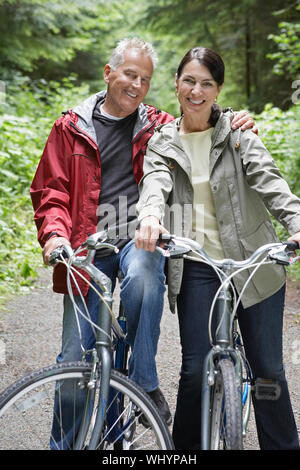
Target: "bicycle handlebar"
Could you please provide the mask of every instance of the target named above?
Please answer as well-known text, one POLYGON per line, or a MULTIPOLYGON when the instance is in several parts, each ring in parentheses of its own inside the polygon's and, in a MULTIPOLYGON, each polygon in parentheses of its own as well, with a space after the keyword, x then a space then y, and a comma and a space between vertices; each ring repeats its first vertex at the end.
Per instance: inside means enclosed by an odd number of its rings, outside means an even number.
POLYGON ((170 234, 161 234, 156 248, 163 256, 171 258, 186 258, 189 252, 195 252, 201 255, 203 260, 204 259, 214 266, 222 268, 226 267, 231 268, 240 268, 248 266, 257 260, 262 254, 267 253, 268 259, 273 261, 279 264, 288 265, 293 263, 289 255, 296 250, 300 248, 298 242, 294 241, 286 241, 267 244, 260 247, 248 258, 244 260, 238 261, 231 259, 215 260, 210 257, 197 242, 188 238, 180 237, 170 234), (165 244, 162 246, 158 245, 165 244))
MULTIPOLYGON (((86 248, 90 251, 95 252, 93 251, 104 249, 110 249, 116 253, 119 251, 117 247, 107 242, 107 232, 103 231, 102 232, 98 232, 90 236, 76 251, 86 248)), ((74 258, 76 252, 72 249, 70 245, 62 245, 57 248, 51 253, 49 261, 51 266, 54 266, 61 258, 68 259, 72 258, 76 265, 76 257, 74 258)), ((82 263, 82 258, 80 258, 80 262, 82 263)))
MULTIPOLYGON (((298 242, 294 241, 287 241, 268 244, 264 245, 259 248, 246 260, 238 261, 231 259, 215 260, 210 257, 203 249, 200 244, 195 241, 188 238, 181 237, 171 234, 161 234, 158 240, 156 249, 165 257, 174 258, 182 258, 190 252, 195 252, 199 254, 210 263, 218 267, 228 266, 237 268, 246 266, 252 263, 264 253, 268 252, 268 258, 280 264, 286 265, 291 264, 289 254, 300 248, 298 242)), ((94 256, 96 250, 103 248, 110 249, 116 253, 120 250, 108 242, 109 231, 101 231, 92 235, 74 252, 72 248, 68 245, 64 245, 54 250, 50 256, 50 265, 54 266, 62 257, 66 259, 71 258, 75 265, 78 264, 82 265, 84 261, 88 261, 89 254, 85 257, 79 257, 74 255, 81 249, 87 248, 90 253, 94 256)))

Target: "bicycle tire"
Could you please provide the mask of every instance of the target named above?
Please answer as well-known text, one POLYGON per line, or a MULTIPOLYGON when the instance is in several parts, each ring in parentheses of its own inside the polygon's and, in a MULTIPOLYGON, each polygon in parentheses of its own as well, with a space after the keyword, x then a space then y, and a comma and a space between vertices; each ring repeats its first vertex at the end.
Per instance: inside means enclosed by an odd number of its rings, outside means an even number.
POLYGON ((218 450, 222 448, 224 450, 242 450, 242 406, 241 393, 237 384, 236 376, 233 362, 229 359, 219 359, 216 371, 215 382, 211 394, 211 423, 210 446, 210 450, 218 450))
MULTIPOLYGON (((73 449, 76 442, 75 434, 78 430, 78 417, 72 415, 73 428, 68 435, 73 433, 73 438, 68 440, 64 430, 61 425, 61 442, 54 442, 54 436, 52 432, 53 420, 58 421, 57 412, 53 413, 55 392, 60 391, 62 387, 69 386, 68 390, 74 389, 75 393, 72 397, 72 410, 76 410, 76 402, 75 397, 87 389, 91 371, 91 365, 87 363, 62 363, 42 368, 20 379, 7 388, 0 396, 0 450, 19 450, 69 449, 73 449)), ((173 442, 167 426, 160 416, 156 406, 144 391, 131 380, 116 371, 111 371, 110 388, 115 391, 115 395, 122 398, 123 403, 122 416, 117 416, 116 427, 122 422, 121 431, 113 443, 111 439, 113 426, 109 423, 110 429, 104 428, 96 449, 127 450, 169 450, 173 449, 173 442), (149 424, 146 429, 139 421, 140 414, 144 414, 149 424)), ((88 444, 90 435, 89 431, 83 444, 81 450, 89 450, 88 444)), ((98 375, 96 387, 95 400, 96 404, 100 376, 98 375)), ((90 419, 90 428, 92 427, 94 414, 91 408, 90 419)), ((82 398, 79 405, 82 406, 82 398)))

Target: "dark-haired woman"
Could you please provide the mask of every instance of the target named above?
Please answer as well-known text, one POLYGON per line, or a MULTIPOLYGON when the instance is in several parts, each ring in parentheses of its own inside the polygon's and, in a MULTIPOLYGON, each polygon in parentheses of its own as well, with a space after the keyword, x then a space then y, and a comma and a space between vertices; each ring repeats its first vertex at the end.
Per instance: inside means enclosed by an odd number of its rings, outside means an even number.
MULTIPOLYGON (((240 133, 230 128, 230 113, 223 113, 216 103, 224 81, 224 65, 220 56, 208 48, 194 48, 187 53, 180 63, 176 76, 175 85, 182 117, 158 129, 149 142, 138 207, 140 228, 136 235, 136 247, 153 251, 159 233, 166 230, 163 226, 167 206, 172 209, 168 229, 173 233, 184 236, 193 236, 214 259, 228 258, 243 259, 261 245, 278 239, 269 217, 269 211, 286 227, 293 240, 300 242, 300 201, 290 190, 260 139, 251 130, 240 133)), ((299 449, 299 442, 282 361, 282 324, 285 290, 285 273, 283 268, 269 265, 263 267, 255 276, 246 290, 238 314, 247 356, 255 376, 278 381, 282 393, 277 401, 254 400, 254 405, 260 449, 299 449)), ((207 332, 208 314, 212 300, 219 286, 219 281, 213 269, 207 265, 192 261, 172 260, 169 264, 168 284, 170 305, 173 311, 177 301, 182 351, 182 367, 174 422, 173 437, 177 449, 200 449, 201 390, 202 364, 210 345, 207 332)), ((240 293, 246 275, 242 273, 235 277, 235 287, 240 293)))

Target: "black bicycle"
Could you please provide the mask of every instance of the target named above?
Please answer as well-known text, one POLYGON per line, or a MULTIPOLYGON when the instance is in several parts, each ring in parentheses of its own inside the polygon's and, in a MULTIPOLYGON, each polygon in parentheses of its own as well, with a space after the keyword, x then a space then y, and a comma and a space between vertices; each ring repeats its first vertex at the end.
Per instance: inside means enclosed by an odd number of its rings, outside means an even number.
POLYGON ((104 248, 116 251, 116 247, 109 243, 107 232, 101 232, 91 236, 75 252, 67 246, 57 250, 51 256, 51 263, 62 262, 66 266, 69 294, 73 300, 75 315, 82 315, 91 323, 96 335, 96 347, 91 351, 83 351, 83 362, 54 364, 34 372, 20 379, 7 388, 0 396, 0 449, 33 449, 118 450, 173 450, 173 442, 167 426, 161 417, 156 406, 145 392, 127 376, 127 367, 128 345, 126 339, 126 316, 121 303, 118 319, 112 312, 112 284, 110 279, 93 265, 93 261, 96 251, 104 248), (98 323, 94 324, 90 319, 88 309, 85 304, 85 311, 80 310, 74 300, 71 287, 71 279, 76 283, 74 272, 82 276, 78 269, 82 270, 90 276, 100 288, 101 292, 96 289, 101 301, 99 306, 98 323), (87 255, 80 256, 82 250, 87 250, 87 255), (87 355, 92 357, 91 361, 86 360, 87 355))

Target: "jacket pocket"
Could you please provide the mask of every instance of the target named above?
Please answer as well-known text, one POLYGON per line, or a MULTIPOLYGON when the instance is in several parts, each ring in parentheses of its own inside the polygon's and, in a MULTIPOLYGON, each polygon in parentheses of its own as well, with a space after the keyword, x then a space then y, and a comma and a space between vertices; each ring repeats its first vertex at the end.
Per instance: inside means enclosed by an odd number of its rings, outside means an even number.
MULTIPOLYGON (((283 266, 270 264, 266 265, 262 265, 256 272, 252 279, 253 284, 258 292, 260 297, 264 298, 269 295, 275 292, 283 285, 285 278, 285 270, 283 266)), ((255 231, 240 240, 245 259, 251 256, 256 249, 265 244, 277 242, 279 241, 274 228, 270 220, 266 220, 258 226, 255 231)), ((259 262, 264 255, 258 260, 259 262)), ((248 271, 253 271, 253 269, 248 271)))
POLYGON ((278 238, 272 223, 270 220, 265 220, 249 234, 242 238, 240 240, 244 249, 248 253, 253 253, 256 249, 264 244, 278 242, 278 238))

